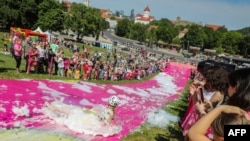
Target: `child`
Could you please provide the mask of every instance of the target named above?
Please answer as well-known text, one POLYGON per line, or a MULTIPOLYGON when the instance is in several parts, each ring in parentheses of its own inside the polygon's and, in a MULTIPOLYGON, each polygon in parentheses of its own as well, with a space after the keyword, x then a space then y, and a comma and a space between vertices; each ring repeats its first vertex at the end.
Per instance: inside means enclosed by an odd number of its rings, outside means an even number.
POLYGON ((83 78, 84 80, 88 80, 89 74, 89 69, 88 60, 86 59, 83 64, 83 78))
POLYGON ((64 63, 63 54, 59 54, 58 57, 57 61, 58 65, 58 76, 64 76, 64 63))
POLYGON ((4 41, 4 51, 7 52, 8 52, 8 46, 6 41, 4 41))
POLYGON ((81 72, 80 68, 81 68, 80 62, 81 64, 80 60, 76 63, 74 69, 75 67, 74 72, 74 78, 76 79, 80 79, 80 70, 81 72))
POLYGON ((67 70, 66 76, 68 77, 72 77, 73 73, 72 69, 71 68, 70 66, 67 70))

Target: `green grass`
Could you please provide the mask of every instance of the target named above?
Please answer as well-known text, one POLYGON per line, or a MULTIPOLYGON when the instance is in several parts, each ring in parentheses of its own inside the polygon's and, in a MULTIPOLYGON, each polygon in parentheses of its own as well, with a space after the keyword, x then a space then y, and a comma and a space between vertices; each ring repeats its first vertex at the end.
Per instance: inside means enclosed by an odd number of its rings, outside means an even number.
MULTIPOLYGON (((165 128, 151 127, 147 126, 146 123, 142 124, 139 131, 135 131, 129 134, 129 135, 122 139, 122 141, 176 141, 180 141, 184 140, 183 138, 181 129, 178 122, 172 122, 169 126, 165 128)), ((9 79, 42 79, 59 80, 63 80, 78 81, 72 78, 62 77, 60 77, 55 75, 41 74, 34 74, 36 73, 27 74, 23 71, 22 73, 18 74, 16 73, 15 66, 15 60, 9 55, 5 55, 1 53, 0 54, 0 78, 9 79)), ((163 109, 170 113, 177 116, 182 117, 185 112, 188 102, 187 103, 188 86, 190 85, 187 85, 183 92, 178 100, 167 103, 161 108, 163 109)), ((96 80, 98 81, 91 80, 90 82, 105 84, 114 84, 133 83, 137 83, 150 79, 156 75, 157 75, 157 73, 145 78, 144 78, 140 80, 130 80, 112 81, 96 80)), ((107 50, 100 48, 96 47, 92 47, 91 50, 91 54, 96 50, 105 54, 107 50)), ((70 51, 66 48, 64 50, 66 56, 70 58, 71 54, 70 51)), ((25 60, 22 60, 21 69, 22 70, 24 70, 25 66, 25 60)), ((4 50, 3 49, 3 43, 1 39, 0 44, 0 51, 4 50)), ((3 33, 0 32, 0 38, 2 37, 3 33)), ((82 47, 82 44, 76 43, 81 47, 82 47)), ((89 47, 87 46, 85 45, 85 47, 89 47)))

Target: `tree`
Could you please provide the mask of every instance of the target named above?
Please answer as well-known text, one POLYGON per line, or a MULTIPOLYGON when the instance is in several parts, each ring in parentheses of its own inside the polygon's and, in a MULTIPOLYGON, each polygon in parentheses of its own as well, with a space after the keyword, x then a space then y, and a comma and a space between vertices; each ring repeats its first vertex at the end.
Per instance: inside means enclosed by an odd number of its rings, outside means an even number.
POLYGON ((87 22, 85 16, 87 7, 82 4, 74 3, 72 3, 71 6, 71 11, 69 13, 71 17, 72 21, 71 29, 77 33, 77 37, 80 38, 80 36, 82 36, 86 34, 87 34, 87 30, 85 29, 87 25, 87 22))
POLYGON ((238 30, 236 31, 240 32, 243 36, 250 35, 250 27, 246 27, 238 30))
POLYGON ((172 38, 171 34, 167 28, 168 27, 160 26, 156 29, 156 34, 158 42, 160 40, 164 42, 168 42, 168 43, 172 41, 173 37, 172 38))
POLYGON ((134 23, 136 24, 131 24, 130 32, 128 34, 130 35, 128 35, 130 39, 136 40, 142 42, 144 42, 146 39, 146 34, 147 26, 143 24, 139 23, 134 23))
POLYGON ((225 32, 223 35, 222 40, 222 44, 225 51, 226 52, 232 54, 237 54, 239 50, 238 51, 238 46, 240 42, 243 38, 242 34, 238 32, 234 31, 229 31, 231 32, 225 32))
POLYGON ((149 27, 147 31, 146 29, 146 40, 147 42, 149 47, 153 46, 151 45, 157 43, 158 39, 157 41, 156 30, 157 27, 149 27))
POLYGON ((130 28, 132 24, 130 20, 126 18, 124 19, 123 19, 119 21, 118 22, 116 27, 115 30, 116 35, 123 37, 125 37, 125 35, 129 35, 130 32, 130 28))
POLYGON ((1 0, 0 3, 0 11, 1 19, 0 17, 1 21, 0 19, 2 25, 8 29, 12 26, 21 26, 21 22, 19 14, 19 10, 21 2, 21 0, 1 0))
POLYGON ((101 17, 101 14, 99 10, 95 8, 87 7, 83 4, 76 3, 72 3, 70 12, 69 13, 71 17, 72 21, 71 29, 77 33, 77 38, 82 38, 82 36, 91 34, 97 37, 95 38, 98 39, 103 26, 103 21, 101 17))
POLYGON ((159 27, 156 29, 156 33, 157 41, 160 40, 161 40, 165 42, 171 43, 174 38, 178 35, 178 30, 174 28, 174 25, 170 22, 171 21, 165 18, 162 18, 161 20, 150 23, 153 25, 157 25, 159 27))
POLYGON ((10 8, 8 6, 4 5, 5 6, 1 6, 0 9, 0 14, 1 16, 0 21, 0 25, 3 27, 1 28, 5 27, 5 29, 7 25, 8 26, 10 19, 9 12, 10 14, 10 8))
POLYGON ((189 29, 186 35, 185 34, 183 41, 184 39, 184 43, 187 48, 189 45, 196 46, 202 48, 204 43, 204 39, 206 38, 206 35, 203 30, 201 26, 197 25, 191 25, 189 28, 189 29))
POLYGON ((20 15, 22 26, 22 27, 26 28, 30 28, 34 26, 38 19, 38 15, 37 6, 34 0, 23 0, 20 6, 19 13, 20 11, 20 15))
POLYGON ((222 31, 219 30, 215 31, 213 29, 206 27, 203 28, 205 34, 204 43, 204 47, 207 49, 211 49, 220 48, 223 46, 221 45, 222 39, 222 35, 223 35, 222 31))
POLYGON ((37 24, 40 27, 44 30, 47 31, 45 30, 59 31, 63 30, 64 27, 62 23, 64 22, 64 15, 61 9, 50 9, 50 10, 46 12, 47 13, 40 16, 38 21, 37 24))
POLYGON ((222 33, 228 32, 227 28, 223 26, 219 28, 216 30, 222 33))
POLYGON ((248 54, 250 54, 250 35, 246 35, 248 36, 244 36, 242 40, 240 41, 238 49, 239 49, 239 54, 242 55, 247 58, 249 57, 248 54))
POLYGON ((68 12, 68 8, 66 3, 64 2, 61 3, 61 8, 64 12, 68 12))
POLYGON ((60 3, 54 0, 43 0, 38 6, 38 20, 35 26, 39 26, 44 30, 46 30, 59 31, 63 29, 64 16, 62 7, 60 3))
POLYGON ((99 38, 100 32, 104 29, 102 28, 107 28, 104 26, 106 26, 104 21, 101 16, 100 10, 95 8, 91 8, 87 7, 86 12, 86 14, 84 18, 86 19, 87 25, 85 27, 86 32, 87 30, 87 34, 91 34, 95 36, 97 41, 99 38))
POLYGON ((73 23, 72 16, 71 17, 70 13, 66 12, 64 14, 64 18, 63 27, 67 32, 68 34, 69 28, 70 30, 73 23))
POLYGON ((46 15, 47 12, 52 9, 59 9, 63 10, 59 2, 54 0, 43 0, 38 6, 38 17, 40 18, 42 16, 46 15))
POLYGON ((170 20, 167 19, 167 18, 163 18, 159 20, 157 25, 162 26, 169 27, 173 27, 173 25, 170 20))

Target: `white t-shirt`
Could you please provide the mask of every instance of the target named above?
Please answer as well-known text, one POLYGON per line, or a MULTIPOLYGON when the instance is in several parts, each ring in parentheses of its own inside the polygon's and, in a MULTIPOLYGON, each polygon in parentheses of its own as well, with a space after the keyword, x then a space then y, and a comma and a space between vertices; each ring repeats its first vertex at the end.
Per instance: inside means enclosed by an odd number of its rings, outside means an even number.
POLYGON ((64 68, 64 62, 62 57, 59 57, 58 60, 58 68, 64 68))

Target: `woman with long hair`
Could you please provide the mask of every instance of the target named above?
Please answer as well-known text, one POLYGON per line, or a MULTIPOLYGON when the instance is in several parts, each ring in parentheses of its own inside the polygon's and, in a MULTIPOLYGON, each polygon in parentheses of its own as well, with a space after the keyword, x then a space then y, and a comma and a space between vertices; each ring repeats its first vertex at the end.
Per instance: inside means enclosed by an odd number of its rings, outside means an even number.
POLYGON ((22 57, 23 48, 22 47, 22 42, 20 38, 17 38, 14 42, 14 56, 16 63, 16 72, 19 73, 20 73, 20 68, 22 57))

